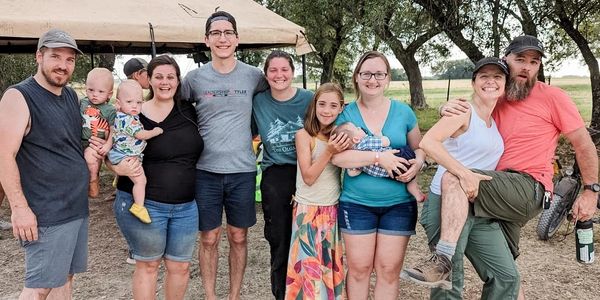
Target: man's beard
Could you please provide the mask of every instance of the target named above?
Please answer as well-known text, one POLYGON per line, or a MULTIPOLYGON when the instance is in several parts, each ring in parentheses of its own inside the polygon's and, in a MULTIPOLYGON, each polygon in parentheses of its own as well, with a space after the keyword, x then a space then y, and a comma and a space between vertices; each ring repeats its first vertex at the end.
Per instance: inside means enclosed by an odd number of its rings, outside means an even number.
POLYGON ((59 87, 61 88, 67 85, 68 81, 70 80, 71 76, 67 76, 67 78, 62 82, 58 80, 56 80, 51 76, 52 70, 50 72, 46 72, 46 71, 43 67, 42 69, 42 74, 48 83, 49 84, 55 87, 59 87))
POLYGON ((528 97, 537 80, 537 76, 533 76, 535 77, 529 78, 525 82, 514 80, 511 76, 507 83, 505 94, 508 101, 521 101, 528 97))

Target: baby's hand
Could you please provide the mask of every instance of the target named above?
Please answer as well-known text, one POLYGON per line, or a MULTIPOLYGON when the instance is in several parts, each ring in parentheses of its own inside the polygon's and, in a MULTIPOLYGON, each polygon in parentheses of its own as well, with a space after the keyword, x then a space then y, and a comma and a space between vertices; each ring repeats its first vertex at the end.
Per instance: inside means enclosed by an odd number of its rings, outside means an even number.
POLYGON ((155 127, 153 130, 156 135, 159 135, 163 133, 164 132, 162 128, 159 127, 155 127))

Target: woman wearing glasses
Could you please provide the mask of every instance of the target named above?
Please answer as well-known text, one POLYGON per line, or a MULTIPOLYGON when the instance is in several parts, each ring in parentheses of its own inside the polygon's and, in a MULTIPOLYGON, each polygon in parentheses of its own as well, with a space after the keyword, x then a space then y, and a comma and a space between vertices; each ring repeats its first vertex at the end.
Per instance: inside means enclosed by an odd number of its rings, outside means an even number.
POLYGON ((347 280, 347 291, 349 299, 368 299, 370 276, 374 268, 377 275, 374 292, 375 299, 398 299, 399 276, 410 236, 414 234, 417 217, 417 207, 415 199, 407 190, 406 183, 416 176, 424 161, 425 155, 418 147, 421 137, 415 114, 407 104, 383 96, 390 81, 391 68, 385 56, 378 52, 372 51, 364 54, 360 59, 354 71, 352 79, 357 96, 357 100, 346 107, 336 122, 340 124, 350 122, 363 129, 370 135, 385 136, 389 138, 391 148, 399 148, 408 145, 415 151, 416 158, 408 161, 395 155, 395 149, 379 152, 348 150, 335 155, 333 159, 334 164, 347 169, 375 165, 384 168, 392 179, 370 176, 364 172, 352 178, 345 171, 338 215, 339 226, 345 243, 348 267, 347 280), (394 172, 400 175, 394 177, 394 172))

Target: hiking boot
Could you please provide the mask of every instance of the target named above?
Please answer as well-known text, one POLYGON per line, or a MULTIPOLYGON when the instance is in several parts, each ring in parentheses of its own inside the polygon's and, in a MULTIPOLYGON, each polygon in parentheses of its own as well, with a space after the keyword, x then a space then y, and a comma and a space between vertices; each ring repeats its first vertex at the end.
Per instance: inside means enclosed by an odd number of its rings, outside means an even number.
POLYGON ((94 198, 98 197, 99 195, 99 180, 94 180, 89 182, 88 196, 94 198))
POLYGON ((2 220, 0 220, 0 230, 8 230, 12 229, 12 224, 9 222, 2 220))
POLYGON ((415 267, 402 270, 401 274, 401 278, 431 288, 439 288, 447 290, 452 289, 451 277, 452 267, 451 261, 446 256, 433 253, 429 259, 420 263, 415 267))

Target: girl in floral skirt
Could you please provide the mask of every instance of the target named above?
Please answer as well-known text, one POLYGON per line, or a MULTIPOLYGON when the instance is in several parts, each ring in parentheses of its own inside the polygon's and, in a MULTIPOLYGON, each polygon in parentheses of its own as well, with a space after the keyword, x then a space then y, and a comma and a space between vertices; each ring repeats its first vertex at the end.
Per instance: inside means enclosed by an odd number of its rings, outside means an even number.
POLYGON ((298 163, 298 168, 294 201, 292 232, 286 284, 286 299, 344 299, 344 273, 342 257, 343 251, 337 224, 337 205, 340 193, 340 169, 330 163, 332 155, 347 149, 349 142, 345 134, 329 136, 334 122, 344 107, 343 93, 337 84, 325 83, 317 90, 308 108, 304 123, 304 128, 298 131, 295 139, 298 163))

